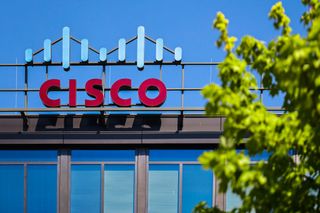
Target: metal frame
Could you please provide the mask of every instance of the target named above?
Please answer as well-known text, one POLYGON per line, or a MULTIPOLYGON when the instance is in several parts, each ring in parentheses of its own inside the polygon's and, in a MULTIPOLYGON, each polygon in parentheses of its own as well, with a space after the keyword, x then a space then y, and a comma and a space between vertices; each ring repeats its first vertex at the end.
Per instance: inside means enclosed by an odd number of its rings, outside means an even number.
POLYGON ((27 198, 28 184, 28 165, 56 165, 57 167, 57 197, 58 195, 57 204, 57 211, 60 213, 62 213, 61 211, 59 212, 59 182, 58 159, 55 162, 51 161, 22 161, 16 162, 6 161, 0 162, 0 166, 3 165, 19 165, 23 166, 23 212, 26 213, 27 213, 27 204, 28 196, 27 198))
MULTIPOLYGON (((218 146, 206 146, 202 145, 197 147, 185 145, 183 146, 162 146, 160 147, 146 146, 139 148, 127 147, 127 149, 136 149, 135 160, 131 161, 112 162, 106 161, 81 161, 71 162, 71 150, 78 149, 80 148, 76 146, 71 146, 61 149, 48 146, 44 147, 37 147, 37 149, 57 149, 57 162, 47 161, 49 162, 1 162, 0 165, 24 165, 24 191, 25 195, 24 204, 25 213, 26 213, 27 203, 26 193, 27 187, 27 165, 31 164, 34 165, 57 165, 57 185, 58 189, 57 194, 58 197, 57 202, 57 213, 70 213, 71 208, 70 203, 71 169, 71 165, 101 165, 101 177, 104 177, 104 166, 108 164, 115 165, 135 165, 135 176, 134 205, 135 213, 147 213, 148 209, 148 169, 149 165, 162 165, 164 164, 179 165, 179 188, 178 201, 179 213, 182 209, 182 191, 183 165, 199 165, 199 162, 195 161, 155 161, 149 162, 149 149, 205 149, 209 148, 214 149, 218 146)), ((218 182, 213 174, 212 190, 213 200, 212 205, 217 206, 222 209, 226 209, 226 195, 219 193, 218 182)), ((101 212, 104 208, 103 204, 104 188, 104 179, 101 179, 101 188, 101 212)), ((123 146, 119 145, 117 146, 105 146, 101 149, 124 150, 123 146)), ((87 147, 81 147, 81 149, 97 149, 94 147, 86 145, 87 147)), ((17 149, 27 150, 18 145, 17 149)), ((33 146, 26 149, 34 150, 33 146)), ((4 147, 4 149, 13 149, 4 147)))
MULTIPOLYGON (((148 164, 149 165, 178 165, 179 167, 179 171, 178 169, 179 174, 178 189, 179 192, 178 197, 178 212, 180 213, 182 212, 183 196, 182 198, 183 192, 183 177, 184 165, 202 165, 197 161, 153 161, 148 164)), ((222 205, 216 202, 217 201, 216 197, 219 196, 216 192, 217 192, 215 189, 215 177, 213 174, 212 183, 212 190, 211 188, 212 194, 212 198, 211 203, 212 201, 212 207, 215 206, 219 206, 222 205)))
MULTIPOLYGON (((0 88, 0 93, 7 92, 24 92, 24 108, 0 108, 0 112, 4 113, 7 112, 18 112, 22 113, 35 112, 88 112, 96 111, 103 114, 106 112, 121 111, 160 111, 164 112, 171 111, 176 111, 183 115, 186 112, 200 112, 202 113, 206 110, 202 107, 185 107, 184 100, 185 102, 184 93, 186 91, 201 91, 203 88, 185 88, 185 66, 215 66, 219 64, 219 62, 186 62, 164 61, 160 62, 154 61, 146 61, 144 65, 155 66, 160 66, 159 69, 160 79, 162 79, 164 65, 179 66, 181 67, 181 87, 175 88, 168 88, 167 91, 180 91, 181 97, 181 103, 179 107, 144 107, 128 108, 114 107, 115 105, 111 103, 106 104, 104 103, 101 107, 85 108, 83 104, 79 104, 76 108, 65 107, 68 105, 62 105, 62 108, 28 108, 28 96, 29 92, 38 92, 40 88, 29 88, 28 83, 29 79, 28 78, 29 67, 38 66, 45 66, 46 79, 48 76, 50 66, 61 66, 62 62, 15 64, 0 64, 0 67, 25 67, 24 76, 24 88, 12 89, 14 88, 0 88)), ((81 62, 71 62, 70 66, 98 66, 102 68, 103 90, 105 95, 105 91, 110 91, 111 88, 106 86, 106 66, 132 66, 138 63, 134 61, 119 62, 108 61, 104 63, 98 62, 89 62, 85 63, 81 62)), ((262 102, 263 91, 270 89, 263 88, 260 80, 260 87, 256 89, 251 89, 254 90, 259 91, 259 97, 262 102)), ((268 107, 268 111, 284 111, 284 109, 280 107, 268 107)), ((134 41, 137 37, 136 36, 126 42, 128 43, 134 41)), ((108 54, 112 53, 118 49, 118 47, 109 51, 108 54)), ((34 53, 34 56, 44 50, 43 48, 34 53)), ((85 91, 85 88, 77 88, 77 91, 85 91)), ((147 36, 146 39, 155 43, 155 41, 147 36)), ((173 53, 174 51, 166 47, 163 47, 170 52, 173 53)), ((89 49, 97 53, 98 51, 91 47, 89 49)), ((79 43, 80 41, 72 37, 71 39, 79 43)), ((67 91, 67 88, 62 88, 61 92, 67 91)), ((133 88, 130 90, 138 90, 138 88, 133 88)), ((135 104, 131 106, 143 106, 135 104)), ((53 42, 54 43, 60 41, 59 39, 53 42)))
MULTIPOLYGON (((123 162, 125 161, 118 162, 108 161, 70 161, 69 166, 70 164, 69 177, 71 177, 71 169, 72 165, 99 165, 100 167, 100 212, 103 213, 104 211, 105 206, 104 205, 104 193, 105 195, 104 186, 105 178, 104 173, 106 164, 107 165, 134 165, 135 167, 135 176, 136 174, 136 164, 134 160, 132 161, 123 162)), ((71 199, 71 191, 69 191, 69 199, 71 199)), ((71 187, 72 181, 71 183, 71 178, 69 178, 70 185, 71 187)), ((134 200, 134 208, 136 204, 135 205, 136 202, 134 200)), ((136 184, 135 186, 134 193, 136 190, 136 184)), ((135 195, 134 198, 136 201, 135 195)), ((70 209, 71 211, 71 206, 70 209)))

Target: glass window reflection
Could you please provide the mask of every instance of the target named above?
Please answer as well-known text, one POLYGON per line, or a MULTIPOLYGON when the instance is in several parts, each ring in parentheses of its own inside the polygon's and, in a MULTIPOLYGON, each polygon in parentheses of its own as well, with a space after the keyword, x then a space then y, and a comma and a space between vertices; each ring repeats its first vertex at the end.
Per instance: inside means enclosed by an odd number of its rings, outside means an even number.
POLYGON ((111 212, 114 213, 129 213, 134 211, 134 165, 106 165, 104 172, 104 212, 107 213, 111 212))
POLYGON ((71 178, 71 213, 100 213, 100 198, 101 166, 99 165, 72 165, 71 178))
POLYGON ((171 213, 178 213, 178 200, 179 178, 179 165, 149 165, 149 185, 148 187, 149 191, 148 196, 149 194, 148 201, 148 212, 151 213, 164 213, 162 212, 171 213))

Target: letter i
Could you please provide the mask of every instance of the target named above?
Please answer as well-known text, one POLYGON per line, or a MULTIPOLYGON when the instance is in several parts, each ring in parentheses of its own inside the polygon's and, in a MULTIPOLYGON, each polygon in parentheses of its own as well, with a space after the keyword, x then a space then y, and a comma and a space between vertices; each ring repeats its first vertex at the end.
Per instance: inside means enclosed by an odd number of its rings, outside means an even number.
POLYGON ((77 90, 76 83, 76 79, 70 79, 69 82, 69 106, 72 107, 76 107, 76 94, 77 90))

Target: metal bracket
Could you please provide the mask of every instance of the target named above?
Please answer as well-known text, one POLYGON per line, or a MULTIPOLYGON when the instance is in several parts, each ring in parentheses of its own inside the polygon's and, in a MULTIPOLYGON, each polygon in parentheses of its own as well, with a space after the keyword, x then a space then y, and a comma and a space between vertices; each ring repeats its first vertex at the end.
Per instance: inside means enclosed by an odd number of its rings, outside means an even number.
POLYGON ((28 119, 25 113, 26 112, 20 111, 21 117, 22 115, 23 123, 23 131, 27 131, 29 127, 29 124, 28 119))
POLYGON ((104 126, 105 124, 105 112, 104 111, 100 111, 99 121, 99 125, 104 126))
POLYGON ((183 128, 183 123, 184 115, 183 111, 180 111, 180 115, 178 117, 177 132, 181 131, 183 128))

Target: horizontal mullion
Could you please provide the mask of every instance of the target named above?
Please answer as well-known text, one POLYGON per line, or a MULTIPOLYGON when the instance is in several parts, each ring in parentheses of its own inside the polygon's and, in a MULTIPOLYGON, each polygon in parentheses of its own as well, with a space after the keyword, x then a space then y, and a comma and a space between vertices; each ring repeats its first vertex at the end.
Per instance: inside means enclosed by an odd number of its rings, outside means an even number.
MULTIPOLYGON (((128 61, 124 62, 114 61, 108 61, 104 63, 100 62, 89 62, 85 63, 81 62, 70 62, 70 66, 118 66, 116 65, 123 66, 130 66, 137 65, 137 61, 128 61)), ((210 66, 214 65, 218 65, 222 62, 185 62, 165 61, 161 62, 151 61, 147 61, 146 60, 145 65, 157 65, 155 66, 164 65, 171 65, 176 66, 181 65, 179 66, 198 65, 205 65, 210 66)), ((9 66, 16 67, 22 67, 43 66, 62 66, 62 62, 53 62, 49 63, 39 62, 34 62, 36 63, 20 64, 0 64, 0 67, 11 67, 9 66)))
POLYGON ((76 162, 71 162, 71 165, 82 165, 80 164, 87 165, 92 165, 90 164, 95 165, 101 164, 108 165, 125 165, 129 164, 131 165, 135 165, 135 162, 134 161, 122 162, 116 162, 100 161, 82 161, 84 162, 78 161, 74 161, 76 162))
POLYGON ((12 162, 8 161, 10 162, 0 162, 0 165, 25 165, 23 164, 30 165, 41 165, 39 164, 44 165, 57 165, 57 162, 37 162, 31 161, 33 162, 26 161, 12 162))
MULTIPOLYGON (((0 92, 36 92, 40 91, 40 88, 33 88, 25 89, 23 88, 19 89, 15 89, 9 88, 7 89, 0 89, 0 92)), ((198 88, 167 88, 167 91, 200 91, 204 88, 200 87, 198 88)), ((140 88, 136 87, 132 87, 134 88, 126 88, 119 90, 122 91, 128 91, 132 90, 136 91, 140 88)), ((251 90, 260 91, 269 90, 271 89, 265 88, 258 88, 256 89, 249 89, 251 90)), ((65 91, 69 91, 69 88, 62 88, 58 90, 52 90, 58 92, 65 91)), ((85 88, 78 88, 75 90, 80 91, 85 91, 85 88)), ((157 89, 153 89, 151 88, 147 90, 150 91, 157 91, 157 89)), ((110 88, 104 88, 105 91, 109 91, 112 89, 110 88)))
POLYGON ((153 165, 168 164, 176 164, 189 165, 187 164, 194 165, 200 165, 200 163, 196 161, 149 161, 149 165, 155 164, 153 165))
POLYGON ((124 107, 113 107, 115 108, 109 107, 88 107, 86 108, 0 108, 0 112, 60 112, 87 111, 92 111, 90 112, 98 111, 96 112, 103 111, 202 111, 206 110, 202 107, 196 108, 191 108, 171 107, 163 108, 151 107, 147 108, 147 107, 136 108, 124 107))
MULTIPOLYGON (((85 112, 85 111, 89 112, 93 112, 114 111, 165 111, 205 111, 204 107, 173 107, 162 107, 164 108, 158 107, 160 108, 154 107, 139 107, 135 108, 125 107, 117 107, 111 108, 113 107, 88 107, 86 108, 0 108, 0 112, 85 112)), ((271 107, 266 109, 269 111, 284 111, 286 110, 280 107, 271 107)))

